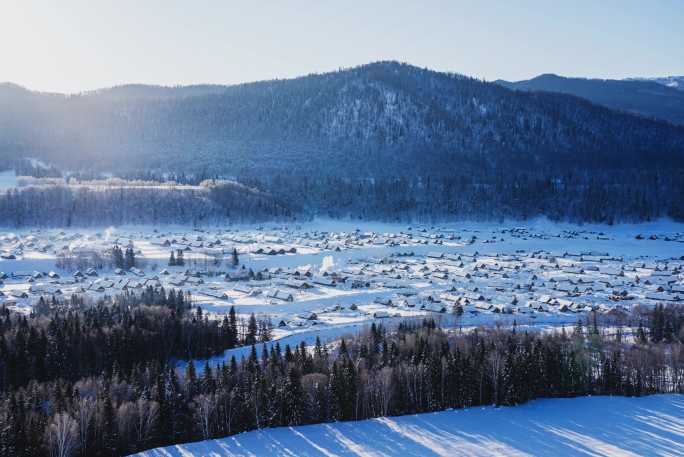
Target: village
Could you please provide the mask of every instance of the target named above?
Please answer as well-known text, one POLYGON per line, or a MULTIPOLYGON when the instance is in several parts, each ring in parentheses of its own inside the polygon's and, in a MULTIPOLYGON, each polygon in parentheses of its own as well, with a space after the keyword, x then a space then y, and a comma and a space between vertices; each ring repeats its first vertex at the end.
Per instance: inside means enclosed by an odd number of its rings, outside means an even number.
POLYGON ((354 228, 349 222, 341 232, 314 224, 220 229, 150 228, 91 230, 35 230, 0 234, 0 304, 21 313, 34 313, 39 303, 69 302, 72 297, 81 297, 86 304, 124 293, 137 293, 149 287, 182 290, 210 318, 222 318, 232 306, 243 320, 252 314, 271 321, 275 337, 383 319, 446 315, 463 325, 524 324, 571 324, 590 311, 618 319, 633 307, 684 301, 684 235, 676 224, 654 233, 616 229, 570 229, 552 225, 539 227, 482 225, 472 227, 384 225, 354 228))

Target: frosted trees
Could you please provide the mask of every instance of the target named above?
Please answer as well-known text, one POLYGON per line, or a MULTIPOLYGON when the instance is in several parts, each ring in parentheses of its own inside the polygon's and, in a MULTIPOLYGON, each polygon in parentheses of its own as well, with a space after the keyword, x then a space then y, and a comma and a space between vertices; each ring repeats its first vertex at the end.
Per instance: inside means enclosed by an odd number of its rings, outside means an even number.
POLYGON ((134 246, 128 246, 125 252, 124 261, 124 268, 128 270, 136 265, 135 253, 133 247, 134 246))
POLYGON ((237 398, 236 392, 234 388, 231 388, 227 393, 223 395, 223 407, 225 415, 225 428, 230 436, 232 432, 232 424, 236 414, 236 408, 237 398))
POLYGON ((50 449, 50 455, 54 457, 70 457, 77 447, 78 443, 78 429, 77 422, 69 415, 65 413, 56 413, 53 417, 47 429, 48 437, 48 441, 50 449))
POLYGON ((195 397, 194 400, 196 407, 196 415, 198 423, 203 439, 210 439, 217 399, 214 394, 202 394, 195 397))
POLYGON ((96 408, 95 402, 92 399, 80 397, 77 402, 76 419, 78 427, 78 435, 79 447, 83 452, 87 452, 89 441, 89 436, 92 425, 93 418, 95 414, 96 408))
POLYGON ((159 411, 159 405, 156 401, 151 401, 141 398, 136 401, 135 406, 135 416, 136 420, 134 426, 137 441, 143 443, 148 442, 151 438, 158 419, 159 411))
POLYGON ((379 400, 380 412, 381 417, 389 415, 389 408, 391 403, 393 387, 392 381, 393 371, 391 367, 383 367, 375 376, 374 380, 375 384, 375 390, 379 400))

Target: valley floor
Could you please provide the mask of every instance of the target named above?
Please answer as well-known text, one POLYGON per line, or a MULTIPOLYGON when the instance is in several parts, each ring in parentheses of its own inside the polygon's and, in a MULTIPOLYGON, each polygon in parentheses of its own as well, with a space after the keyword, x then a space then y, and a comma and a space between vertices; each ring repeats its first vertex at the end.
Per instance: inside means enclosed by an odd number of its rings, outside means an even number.
POLYGON ((638 398, 610 397, 590 397, 537 400, 521 406, 502 408, 487 407, 349 422, 271 429, 244 433, 227 438, 166 447, 139 453, 139 457, 257 456, 483 456, 615 456, 684 455, 684 395, 657 395, 638 398))

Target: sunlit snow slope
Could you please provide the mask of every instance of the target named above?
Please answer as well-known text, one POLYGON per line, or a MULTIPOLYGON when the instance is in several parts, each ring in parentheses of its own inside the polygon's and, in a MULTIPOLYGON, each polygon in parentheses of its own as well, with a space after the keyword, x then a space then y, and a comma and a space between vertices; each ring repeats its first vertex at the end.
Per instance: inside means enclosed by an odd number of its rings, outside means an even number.
POLYGON ((147 457, 192 456, 439 456, 520 456, 524 455, 565 456, 621 456, 684 455, 684 395, 660 395, 639 398, 605 397, 587 397, 572 399, 537 400, 522 406, 506 408, 478 408, 363 421, 272 429, 241 434, 232 437, 151 450, 138 455, 147 457))

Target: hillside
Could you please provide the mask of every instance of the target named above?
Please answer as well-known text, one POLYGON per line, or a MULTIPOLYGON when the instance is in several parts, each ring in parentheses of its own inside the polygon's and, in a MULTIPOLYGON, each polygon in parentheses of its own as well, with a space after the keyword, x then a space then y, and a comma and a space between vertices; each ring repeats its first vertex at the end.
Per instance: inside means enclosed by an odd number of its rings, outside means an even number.
POLYGON ((681 76, 665 76, 661 77, 633 78, 628 78, 628 80, 652 81, 684 92, 684 75, 681 76))
MULTIPOLYGON (((608 111, 574 98, 551 94, 527 94, 506 90, 497 85, 456 75, 435 72, 393 62, 382 62, 342 71, 287 80, 268 81, 227 87, 209 86, 166 88, 133 85, 71 96, 35 93, 13 86, 0 86, 0 100, 5 108, 0 115, 1 148, 6 151, 29 152, 58 164, 83 166, 89 160, 93 167, 116 169, 131 167, 127 160, 134 159, 134 163, 168 168, 210 166, 229 172, 248 167, 281 169, 293 165, 317 167, 330 173, 330 162, 349 171, 368 170, 369 175, 388 166, 386 159, 391 156, 396 171, 407 165, 418 166, 426 172, 439 171, 445 160, 455 159, 497 161, 554 163, 564 158, 586 164, 615 159, 642 160, 646 153, 655 149, 681 157, 684 143, 684 130, 608 111)), ((655 83, 646 83, 665 91, 675 92, 655 83)), ((556 87, 551 83, 544 83, 545 91, 556 87)))
POLYGON ((581 97, 612 109, 620 110, 644 116, 668 121, 677 124, 684 124, 684 92, 677 89, 678 79, 660 79, 656 80, 642 79, 614 80, 575 78, 564 77, 552 74, 544 74, 529 80, 514 82, 499 80, 495 83, 511 89, 526 91, 540 91, 564 93, 581 97))
POLYGON ((161 448, 140 453, 140 457, 205 456, 209 455, 242 456, 250 455, 269 456, 299 455, 303 456, 371 455, 394 456, 521 456, 525 455, 550 456, 620 455, 624 456, 677 454, 684 453, 684 422, 681 418, 684 413, 684 398, 676 394, 640 398, 592 397, 569 399, 538 400, 522 406, 503 408, 489 407, 350 422, 272 429, 245 433, 227 438, 161 448))
POLYGON ((229 176, 300 205, 307 213, 370 218, 499 217, 527 217, 542 214, 552 217, 585 220, 644 219, 666 215, 678 219, 683 211, 681 169, 684 165, 684 127, 606 109, 574 96, 555 93, 513 91, 498 85, 454 74, 441 73, 394 62, 380 62, 337 72, 231 86, 199 86, 171 88, 128 86, 71 96, 35 93, 10 85, 0 87, 0 148, 5 156, 30 156, 69 169, 92 169, 128 173, 141 169, 202 177, 229 176), (615 200, 607 209, 602 204, 615 200))

